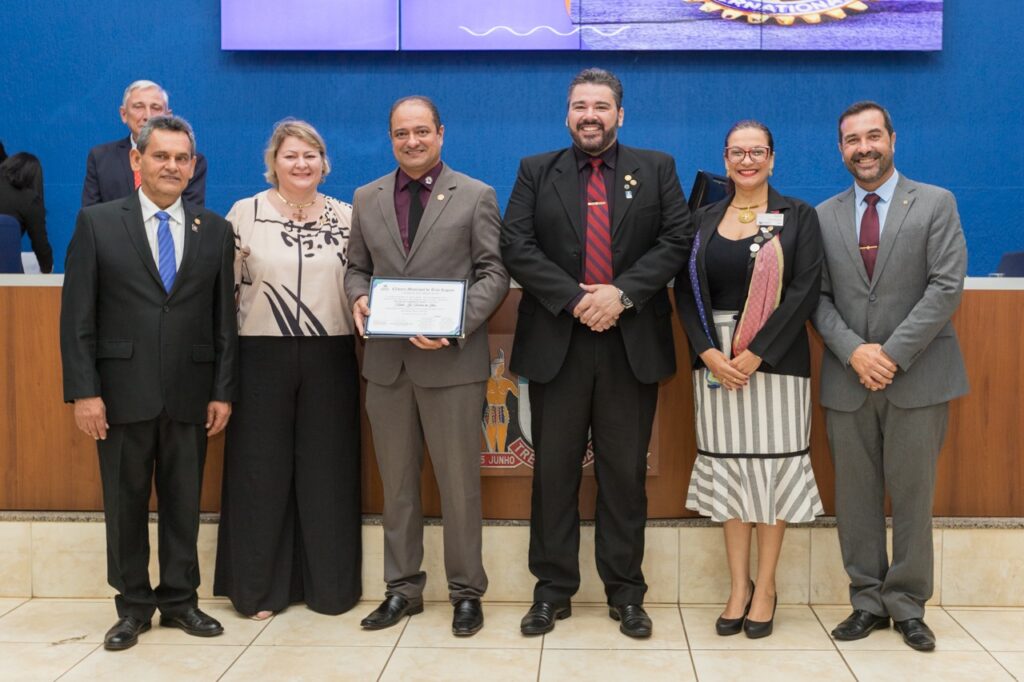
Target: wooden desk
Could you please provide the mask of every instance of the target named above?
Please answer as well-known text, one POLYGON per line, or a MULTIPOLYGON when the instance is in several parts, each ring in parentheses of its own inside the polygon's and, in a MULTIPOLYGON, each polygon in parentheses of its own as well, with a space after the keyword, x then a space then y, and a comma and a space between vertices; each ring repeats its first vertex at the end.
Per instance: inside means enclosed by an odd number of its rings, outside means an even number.
MULTIPOLYGON (((61 275, 22 276, 0 275, 0 401, 0 510, 99 510, 102 504, 95 444, 74 427, 71 408, 62 402, 58 330, 61 275)), ((961 307, 954 320, 967 363, 972 393, 952 404, 945 446, 939 465, 935 507, 936 516, 1024 517, 1024 356, 1019 330, 1024 329, 1024 279, 969 279, 961 307)), ((681 371, 661 386, 655 431, 659 449, 658 473, 648 478, 649 513, 653 519, 692 516, 683 506, 691 467, 695 456, 692 395, 685 338, 676 322, 677 359, 681 371)), ((528 518, 531 481, 528 476, 488 477, 483 478, 483 507, 486 518, 528 518)), ((827 514, 833 513, 833 471, 829 457, 822 411, 816 406, 817 380, 814 376, 815 410, 812 428, 812 459, 827 514)), ((366 513, 380 513, 382 501, 380 482, 372 452, 372 441, 364 414, 363 477, 363 508, 366 513)), ((211 439, 202 500, 203 511, 219 510, 223 438, 211 439)), ((519 292, 514 289, 489 323, 493 334, 511 334, 519 292)), ((428 515, 438 515, 440 506, 429 465, 423 476, 424 508, 428 515)), ((594 478, 585 476, 580 506, 585 516, 593 516, 594 478)), ((823 348, 819 337, 812 333, 812 351, 816 367, 823 348)))

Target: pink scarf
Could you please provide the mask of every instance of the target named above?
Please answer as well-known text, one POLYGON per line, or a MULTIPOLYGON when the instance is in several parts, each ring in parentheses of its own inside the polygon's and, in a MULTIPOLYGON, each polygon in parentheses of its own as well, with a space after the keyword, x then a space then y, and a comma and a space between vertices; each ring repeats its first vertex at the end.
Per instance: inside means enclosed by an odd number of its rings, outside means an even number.
POLYGON ((784 265, 782 248, 777 237, 764 242, 755 259, 753 271, 746 301, 732 338, 732 357, 735 357, 747 349, 750 343, 780 303, 782 287, 782 278, 784 265))

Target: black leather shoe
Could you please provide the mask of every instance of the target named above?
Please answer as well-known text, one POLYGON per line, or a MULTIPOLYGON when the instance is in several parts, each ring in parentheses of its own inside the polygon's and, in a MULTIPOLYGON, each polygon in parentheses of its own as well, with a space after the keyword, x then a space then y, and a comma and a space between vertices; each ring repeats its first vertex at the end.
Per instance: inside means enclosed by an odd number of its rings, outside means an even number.
POLYGON ((453 635, 463 637, 473 636, 483 627, 484 619, 480 599, 462 599, 455 603, 452 627, 453 635))
POLYGON ((224 631, 223 627, 217 620, 195 607, 191 607, 181 614, 169 615, 161 614, 159 623, 163 627, 176 627, 184 630, 187 634, 199 637, 211 637, 221 635, 224 631))
POLYGON ((609 614, 612 619, 620 622, 620 632, 628 636, 636 638, 649 638, 652 633, 652 621, 641 605, 637 604, 629 604, 621 606, 613 606, 609 608, 609 614))
POLYGON ((743 624, 743 630, 748 639, 756 639, 766 637, 772 634, 774 617, 777 606, 777 593, 774 597, 772 615, 768 621, 754 621, 747 617, 743 624))
POLYGON ((360 622, 361 628, 369 630, 378 630, 393 626, 404 617, 423 613, 423 606, 422 602, 414 604, 404 597, 398 594, 389 596, 372 612, 360 622))
POLYGON ((848 617, 834 628, 831 633, 834 640, 847 641, 857 640, 867 637, 872 631, 880 629, 887 629, 890 624, 889 618, 885 616, 877 616, 864 610, 857 609, 848 617))
POLYGON ((561 620, 571 616, 571 604, 560 605, 549 602, 539 601, 533 604, 521 621, 521 633, 528 636, 544 634, 553 631, 556 620, 561 620))
POLYGON ((137 643, 139 634, 150 630, 151 624, 150 620, 145 621, 129 616, 120 618, 107 632, 104 639, 104 648, 113 651, 128 649, 137 643))
POLYGON ((751 606, 755 584, 751 579, 750 584, 750 593, 743 612, 743 616, 736 618, 726 618, 719 616, 715 622, 716 632, 719 636, 729 636, 737 634, 742 630, 744 620, 749 612, 751 606))
POLYGON ((931 651, 935 649, 936 643, 936 639, 932 630, 926 625, 922 619, 913 618, 901 621, 894 621, 894 629, 901 634, 905 643, 910 647, 918 651, 931 651))

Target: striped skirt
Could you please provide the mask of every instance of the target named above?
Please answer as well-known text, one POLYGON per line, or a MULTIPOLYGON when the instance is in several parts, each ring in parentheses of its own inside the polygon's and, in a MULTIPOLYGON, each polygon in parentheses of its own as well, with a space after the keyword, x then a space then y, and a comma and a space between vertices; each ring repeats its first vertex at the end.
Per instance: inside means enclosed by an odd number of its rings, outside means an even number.
MULTIPOLYGON (((824 513, 809 457, 810 419, 810 382, 809 378, 755 372, 744 389, 733 391, 717 386, 704 367, 693 372, 698 453, 688 489, 686 507, 719 522, 734 519, 749 522, 774 524, 776 519, 788 522, 807 522, 824 513)), ((729 355, 736 313, 732 311, 714 311, 714 322, 725 353, 729 355)))

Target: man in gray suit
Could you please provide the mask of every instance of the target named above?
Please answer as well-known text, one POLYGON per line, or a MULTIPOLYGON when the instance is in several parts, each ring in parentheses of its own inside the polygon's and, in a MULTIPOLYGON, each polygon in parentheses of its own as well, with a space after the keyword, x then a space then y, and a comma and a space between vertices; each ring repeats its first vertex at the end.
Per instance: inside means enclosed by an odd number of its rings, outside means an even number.
POLYGON ((933 553, 931 521, 936 465, 945 432, 949 401, 968 392, 967 376, 951 318, 960 301, 966 269, 966 247, 954 197, 949 191, 905 178, 893 166, 895 135, 889 112, 875 102, 857 102, 839 118, 839 148, 856 185, 817 206, 825 251, 820 303, 813 320, 826 345, 821 374, 821 403, 826 409, 828 433, 836 475, 836 515, 844 565, 851 580, 850 591, 853 613, 831 632, 836 640, 857 640, 888 626, 891 617, 908 646, 925 652, 935 648, 935 635, 923 621, 924 606, 933 591, 933 553), (892 500, 893 552, 891 564, 887 556, 884 504, 886 489, 892 500))
POLYGON ((384 511, 386 600, 360 624, 367 629, 382 629, 421 611, 424 584, 420 482, 425 436, 442 501, 445 564, 450 600, 454 606, 453 635, 473 636, 484 625, 480 599, 488 585, 481 554, 480 453, 481 418, 490 366, 486 321, 506 295, 510 278, 501 262, 498 245, 501 221, 493 188, 451 169, 440 161, 444 132, 436 106, 427 97, 415 96, 399 99, 390 110, 390 136, 399 168, 355 191, 345 288, 359 332, 364 333, 371 276, 468 280, 463 338, 368 339, 361 371, 367 383, 366 404, 384 491, 384 511))

